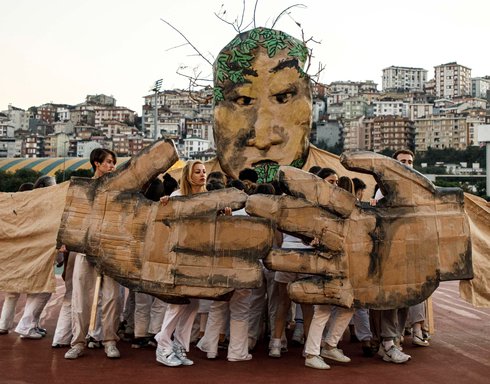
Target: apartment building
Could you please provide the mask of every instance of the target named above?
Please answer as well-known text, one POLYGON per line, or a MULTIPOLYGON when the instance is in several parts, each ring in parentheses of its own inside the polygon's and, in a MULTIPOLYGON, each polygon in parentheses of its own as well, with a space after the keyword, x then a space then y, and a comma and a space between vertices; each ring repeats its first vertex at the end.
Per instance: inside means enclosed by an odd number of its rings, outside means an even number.
POLYGON ((42 135, 36 133, 32 133, 27 135, 24 139, 21 153, 22 157, 35 158, 45 157, 45 137, 42 135))
POLYGON ((351 97, 343 101, 342 105, 343 109, 343 115, 345 119, 355 119, 360 117, 366 115, 367 110, 368 106, 367 102, 365 101, 363 97, 359 96, 360 97, 351 97))
POLYGON ((373 123, 374 119, 363 116, 355 119, 344 120, 343 131, 343 145, 344 151, 365 150, 372 150, 372 133, 373 123))
POLYGON ((128 125, 134 125, 135 117, 135 112, 125 107, 107 106, 101 106, 97 105, 93 107, 95 114, 95 119, 94 126, 100 128, 106 125, 107 122, 116 121, 122 122, 128 125))
POLYGON ((372 102, 373 108, 373 115, 376 116, 389 116, 389 115, 405 117, 409 117, 409 103, 401 100, 397 100, 389 98, 386 99, 376 100, 372 102))
POLYGON ((194 137, 190 136, 183 140, 184 144, 183 149, 183 156, 188 159, 195 155, 197 153, 205 151, 210 149, 210 142, 207 140, 198 137, 194 137))
POLYGON ((70 146, 70 137, 65 133, 56 133, 45 136, 45 157, 64 157, 68 156, 68 150, 70 146))
POLYGON ((430 103, 412 103, 414 104, 409 104, 409 116, 410 120, 414 121, 416 119, 431 116, 433 113, 434 109, 434 105, 430 103))
POLYGON ((390 67, 383 69, 382 82, 382 91, 420 91, 424 91, 424 86, 427 81, 427 75, 428 71, 422 68, 405 67, 397 66, 390 66, 390 67))
POLYGON ((487 76, 483 77, 471 78, 471 95, 474 97, 490 100, 490 76, 487 76))
POLYGON ((465 150, 468 144, 469 131, 466 117, 462 115, 446 114, 448 115, 430 116, 423 118, 419 118, 414 121, 416 134, 416 138, 415 143, 417 151, 425 151, 430 147, 434 149, 442 149, 451 148, 461 150, 465 150))
POLYGON ((415 146, 415 127, 413 122, 409 118, 397 116, 378 116, 373 119, 372 126, 372 149, 376 152, 380 152, 386 149, 397 150, 408 148, 413 150, 415 146))
POLYGON ((362 82, 346 81, 337 81, 330 83, 329 88, 332 93, 338 93, 346 95, 350 97, 354 97, 359 95, 365 92, 377 92, 377 84, 370 80, 362 82))
POLYGON ((434 67, 435 71, 435 96, 441 98, 452 98, 460 96, 471 95, 471 69, 462 65, 457 64, 457 62, 450 62, 452 63, 442 64, 434 67))
POLYGON ((9 105, 7 110, 1 111, 8 119, 9 125, 13 127, 14 131, 21 130, 27 130, 29 126, 29 113, 22 109, 9 105))

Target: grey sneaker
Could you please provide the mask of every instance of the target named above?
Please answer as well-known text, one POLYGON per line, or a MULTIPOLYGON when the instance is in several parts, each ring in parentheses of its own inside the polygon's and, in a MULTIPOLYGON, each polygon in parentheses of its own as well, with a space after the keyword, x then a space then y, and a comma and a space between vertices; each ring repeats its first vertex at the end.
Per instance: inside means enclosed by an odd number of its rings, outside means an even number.
POLYGON ((64 356, 65 359, 76 359, 81 356, 83 355, 83 347, 75 346, 74 346, 67 351, 64 356))
POLYGON ((328 359, 343 363, 347 363, 351 361, 350 357, 345 356, 342 350, 337 348, 335 348, 328 350, 324 348, 323 348, 321 352, 321 356, 328 359))
POLYGON ((326 363, 324 361, 320 356, 313 356, 311 357, 306 357, 305 360, 305 366, 308 367, 316 369, 320 369, 325 370, 330 369, 330 366, 326 363))
POLYGON ((158 346, 156 352, 156 361, 167 366, 174 367, 182 365, 182 361, 176 357, 175 353, 172 351, 165 351, 163 347, 158 346))
POLYGON ((411 359, 411 356, 402 352, 394 345, 388 350, 384 350, 383 346, 379 347, 382 348, 384 353, 383 360, 387 362, 392 362, 398 364, 404 363, 411 359))
POLYGON ((174 351, 176 357, 181 361, 182 365, 186 366, 190 366, 194 364, 194 362, 188 358, 187 357, 185 348, 179 344, 174 342, 173 347, 173 353, 174 351))
POLYGON ((115 359, 120 358, 120 353, 118 349, 115 345, 107 345, 104 347, 105 351, 105 352, 108 358, 115 359))

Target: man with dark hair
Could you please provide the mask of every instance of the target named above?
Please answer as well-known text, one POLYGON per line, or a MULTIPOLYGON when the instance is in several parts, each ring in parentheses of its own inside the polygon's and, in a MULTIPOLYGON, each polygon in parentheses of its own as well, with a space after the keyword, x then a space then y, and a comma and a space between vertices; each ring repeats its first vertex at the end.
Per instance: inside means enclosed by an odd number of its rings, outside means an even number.
MULTIPOLYGON (((411 359, 411 356, 402 352, 399 344, 408 314, 408 308, 385 310, 379 311, 380 317, 380 334, 382 341, 379 349, 378 354, 382 356, 384 361, 396 363, 403 363, 411 359)), ((413 344, 421 346, 429 346, 428 340, 423 339, 421 327, 425 318, 423 302, 412 307, 414 315, 412 317, 417 320, 414 323, 414 331, 413 344)), ((393 158, 408 167, 413 168, 413 164, 414 156, 413 152, 407 149, 395 151, 393 158)), ((379 188, 375 196, 375 202, 385 198, 379 188)))

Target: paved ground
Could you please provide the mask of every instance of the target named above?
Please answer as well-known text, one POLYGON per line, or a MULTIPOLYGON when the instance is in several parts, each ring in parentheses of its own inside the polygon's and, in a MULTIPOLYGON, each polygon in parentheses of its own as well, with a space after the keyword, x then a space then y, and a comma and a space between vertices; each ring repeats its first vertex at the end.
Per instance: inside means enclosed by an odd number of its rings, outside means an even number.
MULTIPOLYGON (((251 362, 228 363, 223 352, 218 360, 208 361, 203 353, 193 347, 189 355, 196 363, 191 367, 168 368, 156 363, 153 350, 131 350, 129 343, 119 342, 122 358, 118 360, 108 360, 102 350, 89 350, 86 355, 75 361, 64 360, 63 356, 66 350, 52 349, 50 337, 53 331, 63 292, 62 284, 48 305, 44 318, 49 334, 43 340, 22 340, 13 333, 0 337, 0 384, 43 383, 54 383, 73 384, 94 382, 103 384, 120 383, 136 383, 141 384, 164 383, 180 384, 195 383, 269 383, 330 383, 380 383, 412 384, 423 383, 490 383, 490 309, 474 308, 458 298, 458 282, 443 283, 433 296, 433 302, 436 331, 428 348, 413 347, 407 339, 405 350, 412 355, 412 361, 402 365, 386 363, 377 357, 367 358, 362 356, 359 344, 343 340, 340 345, 352 360, 348 365, 331 364, 332 370, 320 371, 304 367, 304 361, 301 357, 301 348, 293 348, 280 359, 267 358, 266 344, 259 345, 251 362)), ((19 305, 16 321, 20 317, 23 307, 19 305)), ((0 303, 4 298, 0 293, 0 303)))

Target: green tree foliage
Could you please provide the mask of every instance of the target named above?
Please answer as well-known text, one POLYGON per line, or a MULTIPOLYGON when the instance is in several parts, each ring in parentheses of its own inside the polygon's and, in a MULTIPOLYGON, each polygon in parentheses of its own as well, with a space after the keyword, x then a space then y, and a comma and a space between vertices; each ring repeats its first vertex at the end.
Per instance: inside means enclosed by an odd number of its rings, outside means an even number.
POLYGON ((77 170, 74 170, 66 171, 64 175, 63 170, 58 170, 55 174, 56 182, 59 183, 69 180, 73 176, 81 177, 85 177, 89 178, 93 177, 93 171, 90 169, 81 169, 77 170))
POLYGON ((34 183, 42 174, 33 170, 29 169, 20 169, 13 173, 9 173, 4 171, 0 171, 0 192, 16 192, 23 183, 29 182, 34 183))
POLYGON ((343 144, 342 142, 338 142, 334 145, 332 146, 328 145, 326 141, 322 140, 315 145, 319 148, 327 151, 334 154, 339 155, 343 152, 343 144))

